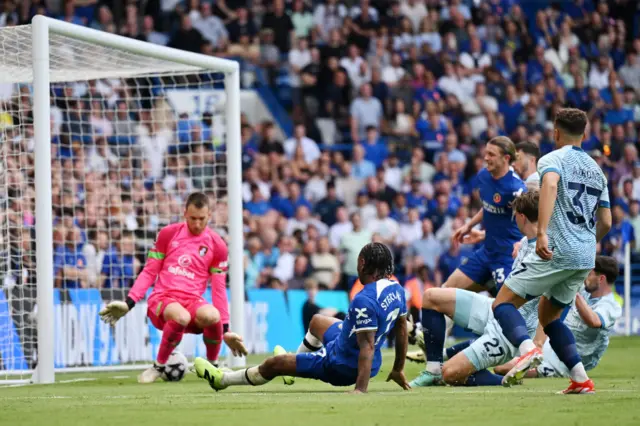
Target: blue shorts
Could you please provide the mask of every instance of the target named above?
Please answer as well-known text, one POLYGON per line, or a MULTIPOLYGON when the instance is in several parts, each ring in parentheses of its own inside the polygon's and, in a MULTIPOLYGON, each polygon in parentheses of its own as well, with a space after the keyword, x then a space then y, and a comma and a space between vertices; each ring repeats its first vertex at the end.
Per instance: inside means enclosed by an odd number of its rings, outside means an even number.
POLYGON ((333 354, 334 350, 335 341, 341 332, 342 328, 342 322, 337 322, 328 328, 323 337, 324 347, 318 351, 309 353, 296 354, 296 377, 306 378, 319 380, 335 386, 350 386, 355 384, 357 379, 357 369, 349 368, 343 365, 336 364, 333 354))
POLYGON ((462 263, 458 268, 475 283, 490 288, 496 287, 499 289, 510 274, 513 262, 513 257, 509 254, 501 255, 489 254, 484 247, 477 250, 462 263), (492 281, 495 285, 491 284, 492 281))

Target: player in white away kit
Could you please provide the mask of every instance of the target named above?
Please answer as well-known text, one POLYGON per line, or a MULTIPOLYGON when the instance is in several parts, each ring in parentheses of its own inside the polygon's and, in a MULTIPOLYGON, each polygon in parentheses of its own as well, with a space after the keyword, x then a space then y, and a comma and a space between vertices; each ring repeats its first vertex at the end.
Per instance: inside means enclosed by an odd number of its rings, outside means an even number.
POLYGON ((606 177, 595 161, 579 147, 586 136, 587 117, 584 112, 576 109, 561 109, 555 119, 554 138, 557 149, 539 160, 538 168, 541 178, 541 183, 536 251, 525 258, 519 270, 513 271, 499 292, 493 305, 494 316, 500 324, 505 336, 514 347, 518 347, 521 355, 516 364, 505 376, 503 383, 507 385, 518 383, 530 368, 536 368, 543 360, 543 354, 527 333, 526 323, 517 309, 530 298, 541 296, 539 311, 539 320, 552 348, 570 371, 571 384, 563 393, 591 393, 595 391, 593 382, 589 379, 577 350, 574 336, 560 318, 563 309, 572 303, 587 276, 595 264, 595 244, 604 237, 611 227, 611 215, 606 177))
MULTIPOLYGON (((603 256, 597 256, 595 267, 587 277, 584 287, 576 296, 575 301, 567 315, 565 323, 575 336, 577 350, 587 371, 596 367, 609 345, 609 338, 616 321, 621 317, 622 311, 621 307, 614 297, 612 288, 618 276, 619 268, 617 261, 613 257, 603 256)), ((546 340, 542 349, 545 360, 535 369, 530 369, 525 376, 531 378, 540 377, 569 377, 570 373, 566 366, 560 360, 551 347, 550 342, 546 340)), ((516 361, 495 368, 496 374, 505 374, 512 368, 516 361)))
MULTIPOLYGON (((453 319, 454 324, 480 335, 478 339, 460 344, 448 349, 442 357, 449 358, 442 367, 442 378, 435 382, 426 370, 410 383, 411 388, 443 384, 470 386, 492 386, 501 385, 502 377, 487 371, 488 368, 500 365, 511 360, 517 353, 517 348, 511 345, 504 336, 500 326, 493 316, 492 307, 493 299, 466 290, 446 288, 427 288, 423 298, 423 306, 441 313, 453 319)), ((526 236, 519 242, 519 249, 513 264, 513 271, 521 269, 523 259, 528 255, 535 252, 535 236, 537 232, 538 200, 538 191, 519 195, 512 204, 516 223, 521 233, 526 236)), ((532 338, 536 335, 538 324, 537 312, 539 297, 524 304, 519 310, 526 321, 528 333, 532 338)), ((428 349, 443 351, 441 347, 428 349)), ((433 344, 425 340, 425 345, 433 344)))
POLYGON ((520 178, 524 181, 528 191, 538 191, 540 187, 540 176, 537 170, 537 163, 540 157, 540 150, 538 146, 531 142, 526 141, 516 144, 516 160, 513 164, 513 168, 520 178))

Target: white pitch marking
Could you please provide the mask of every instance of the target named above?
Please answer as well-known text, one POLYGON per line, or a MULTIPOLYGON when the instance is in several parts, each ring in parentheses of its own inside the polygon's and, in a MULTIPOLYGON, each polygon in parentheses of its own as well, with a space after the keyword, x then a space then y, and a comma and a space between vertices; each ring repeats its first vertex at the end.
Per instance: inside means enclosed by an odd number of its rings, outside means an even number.
POLYGON ((78 378, 76 379, 62 380, 56 383, 67 383, 82 382, 86 382, 98 380, 95 378, 78 378))

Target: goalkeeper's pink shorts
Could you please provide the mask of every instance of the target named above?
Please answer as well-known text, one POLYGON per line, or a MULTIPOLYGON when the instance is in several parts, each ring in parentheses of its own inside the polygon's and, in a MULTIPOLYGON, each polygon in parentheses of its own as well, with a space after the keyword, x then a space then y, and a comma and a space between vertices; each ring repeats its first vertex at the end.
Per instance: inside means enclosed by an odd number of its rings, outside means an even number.
POLYGON ((148 308, 147 313, 148 317, 157 330, 162 330, 166 322, 163 316, 164 311, 169 304, 174 303, 178 303, 188 311, 191 317, 191 321, 185 330, 185 333, 194 334, 199 334, 204 331, 196 325, 196 312, 201 306, 209 304, 203 297, 185 297, 184 295, 176 296, 165 294, 158 294, 152 293, 148 300, 148 308))

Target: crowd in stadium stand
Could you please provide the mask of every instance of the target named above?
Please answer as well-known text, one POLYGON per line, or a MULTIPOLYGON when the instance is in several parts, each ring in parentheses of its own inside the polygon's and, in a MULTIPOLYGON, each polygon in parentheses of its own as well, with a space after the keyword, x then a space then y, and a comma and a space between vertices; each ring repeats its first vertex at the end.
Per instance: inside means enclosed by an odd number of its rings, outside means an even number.
MULTIPOLYGON (((638 5, 635 0, 600 1, 576 0, 557 2, 505 0, 284 0, 28 1, 6 0, 1 7, 0 27, 26 23, 38 12, 85 26, 175 48, 241 60, 244 81, 269 87, 290 110, 295 123, 291 137, 280 140, 273 122, 253 123, 243 116, 242 134, 246 288, 303 288, 350 289, 355 280, 357 254, 364 244, 374 239, 393 246, 397 265, 396 275, 419 289, 443 283, 472 247, 451 247, 450 235, 481 207, 474 192, 474 177, 482 166, 485 141, 499 135, 509 135, 515 143, 533 142, 544 155, 553 149, 553 117, 558 108, 570 105, 587 111, 591 121, 584 147, 609 176, 614 226, 598 250, 621 259, 624 243, 634 244, 640 228, 640 162, 637 143, 640 120, 640 45, 638 5)), ((187 150, 180 148, 179 121, 172 128, 152 126, 157 108, 132 115, 125 86, 96 82, 74 94, 79 88, 64 88, 66 103, 54 107, 53 134, 95 134, 91 140, 54 141, 52 150, 57 286, 112 287, 130 286, 144 261, 145 251, 159 226, 180 218, 184 194, 193 189, 208 190, 217 201, 217 223, 226 223, 225 194, 213 191, 217 151, 211 142, 210 122, 186 123, 190 144, 187 150), (109 143, 105 135, 136 135, 135 143, 126 149, 109 143), (87 103, 87 94, 106 100, 87 103)), ((32 108, 27 87, 0 87, 0 123, 8 170, 8 221, 12 224, 11 269, 18 272, 35 261, 30 256, 34 207, 33 175, 25 172, 33 161, 32 128, 27 123, 16 133, 11 125, 18 108, 23 116, 32 108)), ((34 279, 17 273, 15 280, 34 279)))

